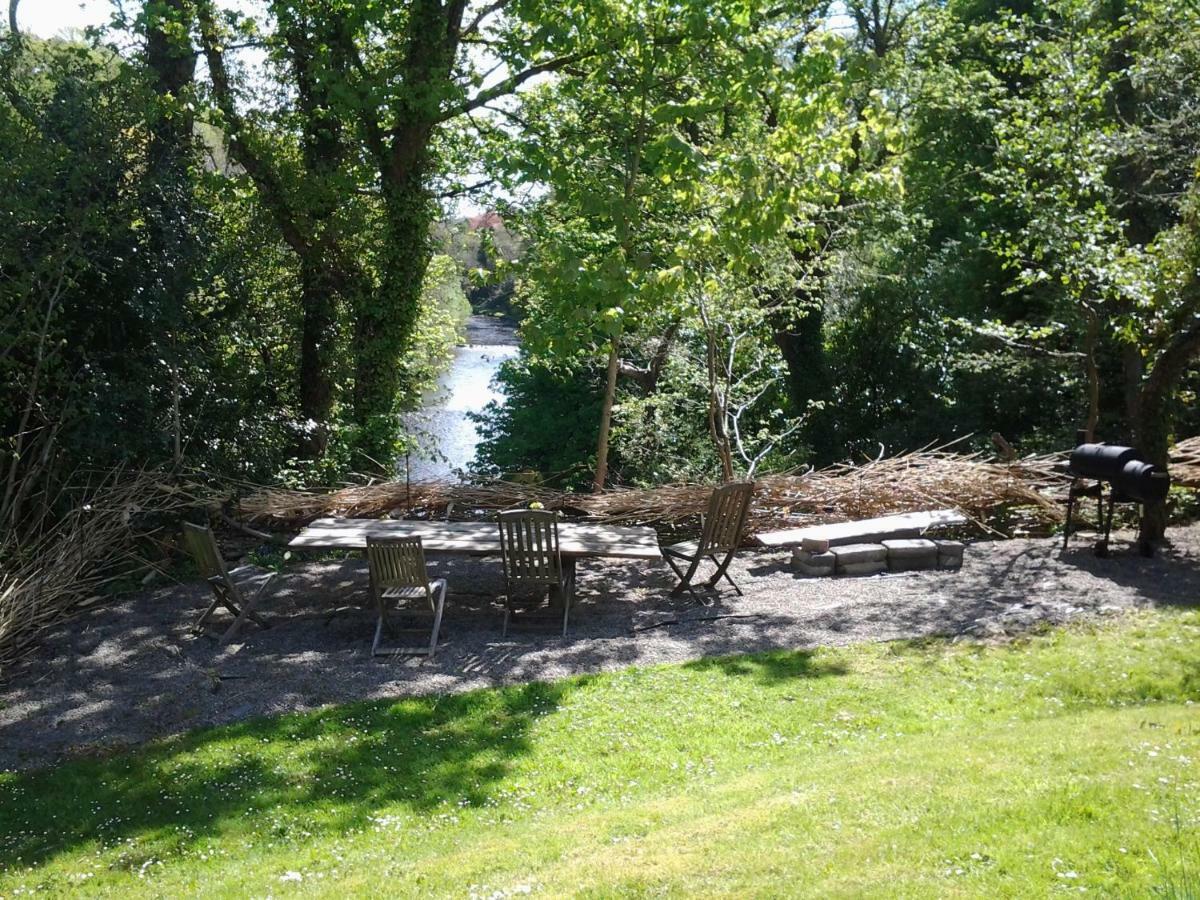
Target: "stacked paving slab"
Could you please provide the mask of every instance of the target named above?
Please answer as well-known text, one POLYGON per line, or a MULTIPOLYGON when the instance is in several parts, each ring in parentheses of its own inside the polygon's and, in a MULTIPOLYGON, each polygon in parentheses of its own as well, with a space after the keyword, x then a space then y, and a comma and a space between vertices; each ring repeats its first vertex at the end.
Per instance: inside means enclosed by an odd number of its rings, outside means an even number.
POLYGON ((957 570, 962 564, 964 546, 961 541, 921 539, 886 539, 878 543, 858 543, 822 548, 819 542, 807 542, 793 551, 793 568, 802 574, 813 576, 852 575, 870 575, 886 572, 902 572, 920 570, 957 570))

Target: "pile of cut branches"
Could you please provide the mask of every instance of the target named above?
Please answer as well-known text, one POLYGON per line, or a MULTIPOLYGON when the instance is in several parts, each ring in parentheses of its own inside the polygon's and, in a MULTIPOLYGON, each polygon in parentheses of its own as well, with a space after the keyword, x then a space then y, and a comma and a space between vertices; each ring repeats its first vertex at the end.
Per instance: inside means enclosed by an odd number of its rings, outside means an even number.
MULTIPOLYGON (((1063 513, 1046 491, 1066 481, 1054 468, 1057 457, 1033 457, 1011 463, 987 462, 978 455, 957 454, 939 449, 927 449, 857 464, 842 464, 802 474, 767 476, 759 480, 750 527, 754 530, 819 522, 834 522, 931 508, 954 507, 983 522, 1000 507, 1030 507, 1034 515, 1046 521, 1060 521, 1063 513)), ((679 525, 694 520, 705 509, 712 487, 695 484, 677 484, 645 489, 617 489, 595 494, 566 493, 538 485, 497 481, 471 484, 390 482, 323 492, 267 490, 252 494, 240 503, 240 513, 247 518, 292 528, 326 516, 376 518, 419 510, 429 515, 469 516, 481 512, 520 508, 534 501, 604 523, 679 525)))
MULTIPOLYGON (((1009 464, 984 461, 979 455, 954 454, 939 450, 923 450, 857 464, 840 464, 802 474, 767 476, 759 480, 748 528, 755 530, 854 520, 892 514, 939 508, 958 508, 982 525, 1000 508, 1029 507, 1032 515, 1046 522, 1062 521, 1059 504, 1046 495, 1046 489, 1063 480, 1046 458, 1032 458, 1009 464)), ((656 521, 677 524, 700 514, 706 506, 710 488, 696 485, 675 485, 657 489, 611 491, 585 499, 583 505, 593 517, 605 521, 656 521)))
POLYGON ((0 575, 0 678, 31 649, 39 634, 98 600, 114 581, 143 573, 157 567, 152 558, 163 558, 178 529, 178 521, 186 511, 220 502, 218 496, 201 483, 151 472, 129 473, 119 469, 102 477, 96 485, 80 491, 80 501, 49 529, 20 543, 11 537, 6 543, 0 575))
POLYGON ((322 517, 382 518, 392 514, 400 515, 420 511, 441 515, 478 509, 497 510, 523 507, 534 501, 542 502, 548 508, 562 508, 565 499, 576 496, 538 485, 498 481, 482 483, 461 483, 430 481, 385 482, 334 489, 295 490, 280 488, 266 488, 250 494, 241 501, 238 508, 240 515, 249 520, 277 523, 282 526, 302 525, 322 517))
POLYGON ((1171 451, 1170 472, 1173 484, 1200 490, 1200 435, 1179 442, 1171 451))

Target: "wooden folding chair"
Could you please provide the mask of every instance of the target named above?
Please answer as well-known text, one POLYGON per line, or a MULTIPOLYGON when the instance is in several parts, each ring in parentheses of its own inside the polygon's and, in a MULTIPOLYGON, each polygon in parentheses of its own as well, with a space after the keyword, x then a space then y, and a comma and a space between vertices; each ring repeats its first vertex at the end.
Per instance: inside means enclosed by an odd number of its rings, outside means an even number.
POLYGON ((429 580, 421 537, 382 538, 368 535, 366 540, 371 592, 378 616, 371 652, 372 656, 405 654, 435 656, 441 623, 443 617, 447 583, 445 579, 429 580), (432 615, 433 621, 427 646, 379 649, 385 625, 392 634, 400 632, 424 633, 424 629, 395 629, 388 618, 389 606, 406 613, 432 615))
POLYGON ((709 559, 718 567, 706 586, 712 589, 723 576, 741 597, 742 593, 727 571, 739 547, 755 488, 754 482, 732 482, 715 488, 710 499, 707 513, 701 520, 702 532, 698 541, 684 542, 662 548, 664 557, 681 581, 670 593, 677 595, 687 589, 697 601, 701 599, 692 586, 692 581, 702 560, 709 559), (681 568, 680 562, 688 564, 686 572, 681 568), (724 554, 723 560, 718 560, 719 554, 724 554))
POLYGON ((199 632, 219 608, 226 608, 235 619, 218 640, 223 644, 232 639, 248 619, 266 629, 270 625, 253 610, 277 575, 250 564, 228 571, 210 528, 185 522, 182 527, 185 544, 201 576, 209 586, 213 594, 213 600, 194 625, 194 630, 199 632), (239 581, 248 584, 261 582, 250 597, 244 595, 239 581))
POLYGON ((506 588, 503 634, 507 635, 510 619, 523 618, 557 618, 559 603, 562 608, 562 634, 566 634, 574 588, 574 566, 564 566, 560 555, 556 513, 546 510, 514 510, 499 513, 498 517, 501 551, 506 588), (540 608, 543 593, 548 594, 549 602, 544 612, 534 612, 518 595, 534 591, 534 602, 540 608))

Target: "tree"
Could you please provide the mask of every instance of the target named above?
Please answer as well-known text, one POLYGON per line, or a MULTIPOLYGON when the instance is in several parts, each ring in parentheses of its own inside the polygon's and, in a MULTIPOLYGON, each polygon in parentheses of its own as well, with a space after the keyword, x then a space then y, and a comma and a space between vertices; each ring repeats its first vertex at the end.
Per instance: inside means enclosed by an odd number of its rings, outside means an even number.
POLYGON ((297 256, 303 318, 300 337, 297 393, 306 436, 301 449, 316 458, 325 452, 334 397, 339 307, 355 308, 373 286, 349 239, 356 217, 343 214, 346 196, 355 196, 359 181, 346 169, 354 148, 344 120, 335 111, 333 71, 345 62, 334 59, 346 21, 306 15, 306 11, 277 5, 278 25, 271 48, 282 71, 289 75, 296 89, 296 106, 281 124, 294 126, 300 133, 298 161, 288 150, 250 124, 240 110, 224 54, 225 37, 211 2, 203 0, 197 4, 199 31, 222 128, 227 136, 231 155, 253 181, 282 238, 297 256))
MULTIPOLYGON (((319 358, 330 310, 318 303, 332 291, 346 300, 352 317, 353 389, 350 400, 360 459, 363 464, 385 465, 393 453, 397 426, 394 414, 404 389, 400 359, 409 347, 418 314, 420 289, 431 254, 429 234, 436 212, 433 184, 442 175, 437 146, 448 129, 534 79, 596 53, 594 43, 577 38, 588 33, 596 9, 507 0, 472 6, 465 0, 419 0, 406 4, 295 1, 270 3, 270 22, 239 22, 240 31, 289 63, 279 74, 295 91, 306 164, 289 184, 278 162, 261 152, 262 134, 239 108, 222 50, 228 37, 210 0, 198 0, 200 33, 231 149, 276 215, 282 234, 303 261, 311 296, 312 365, 302 366, 307 373, 326 370, 319 358), (377 218, 377 240, 364 249, 371 263, 360 264, 333 223, 337 192, 330 193, 330 184, 371 196, 377 218), (479 47, 508 75, 487 84, 469 47, 479 47), (569 52, 558 52, 567 35, 577 36, 569 52)), ((327 402, 327 385, 314 389, 310 409, 322 412, 327 402)))
MULTIPOLYGON (((1090 375, 1090 430, 1099 417, 1100 373, 1095 361, 1097 344, 1104 335, 1135 351, 1136 365, 1123 353, 1127 427, 1148 458, 1165 468, 1171 431, 1173 395, 1185 370, 1200 350, 1195 271, 1195 168, 1200 157, 1200 134, 1192 123, 1198 110, 1195 89, 1200 71, 1200 13, 1189 4, 1168 0, 1127 7, 1075 2, 1050 4, 1051 20, 1013 22, 1013 36, 1034 48, 1023 70, 1036 76, 1032 86, 1004 97, 998 131, 1000 146, 994 177, 1007 201, 1021 204, 1028 223, 1014 237, 1010 258, 1026 284, 1049 282, 1062 285, 1063 314, 1086 320, 1084 352, 1090 375), (1175 31, 1182 21, 1196 26, 1175 31)), ((1148 543, 1162 538, 1166 523, 1165 505, 1149 503, 1143 517, 1141 538, 1148 543)))
MULTIPOLYGON (((697 302, 708 298, 709 322, 718 321, 706 285, 716 269, 729 273, 744 295, 764 252, 832 170, 816 160, 837 140, 820 129, 836 93, 822 89, 833 69, 831 54, 819 42, 793 66, 780 67, 779 56, 791 41, 804 42, 806 20, 796 11, 704 4, 704 9, 643 2, 612 12, 605 67, 526 93, 519 111, 520 130, 506 156, 524 180, 548 186, 549 193, 527 219, 528 246, 518 286, 526 317, 524 331, 533 356, 555 355, 561 362, 597 355, 606 359, 593 486, 598 491, 607 481, 609 439, 620 377, 626 374, 643 392, 657 383, 668 350, 692 323, 704 332, 697 302), (771 104, 787 120, 772 131, 765 125, 771 104)), ((712 415, 714 441, 730 475, 732 462, 720 434, 725 415, 712 415)))

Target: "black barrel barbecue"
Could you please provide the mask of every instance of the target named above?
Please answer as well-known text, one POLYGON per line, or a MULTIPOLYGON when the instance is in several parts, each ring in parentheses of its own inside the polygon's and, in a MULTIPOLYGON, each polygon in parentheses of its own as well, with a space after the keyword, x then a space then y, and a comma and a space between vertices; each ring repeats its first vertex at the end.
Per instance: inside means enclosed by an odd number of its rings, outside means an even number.
MULTIPOLYGON (((1103 528, 1103 538, 1094 546, 1097 556, 1107 556, 1115 503, 1142 504, 1166 499, 1170 485, 1169 475, 1164 469, 1147 461, 1133 447, 1082 441, 1070 454, 1068 471, 1073 477, 1068 496, 1063 548, 1066 549, 1072 530, 1073 515, 1078 499, 1096 496, 1098 520, 1103 528), (1110 485, 1107 515, 1104 511, 1104 484, 1110 485)), ((1152 547, 1143 544, 1140 549, 1144 555, 1151 555, 1152 547)))

